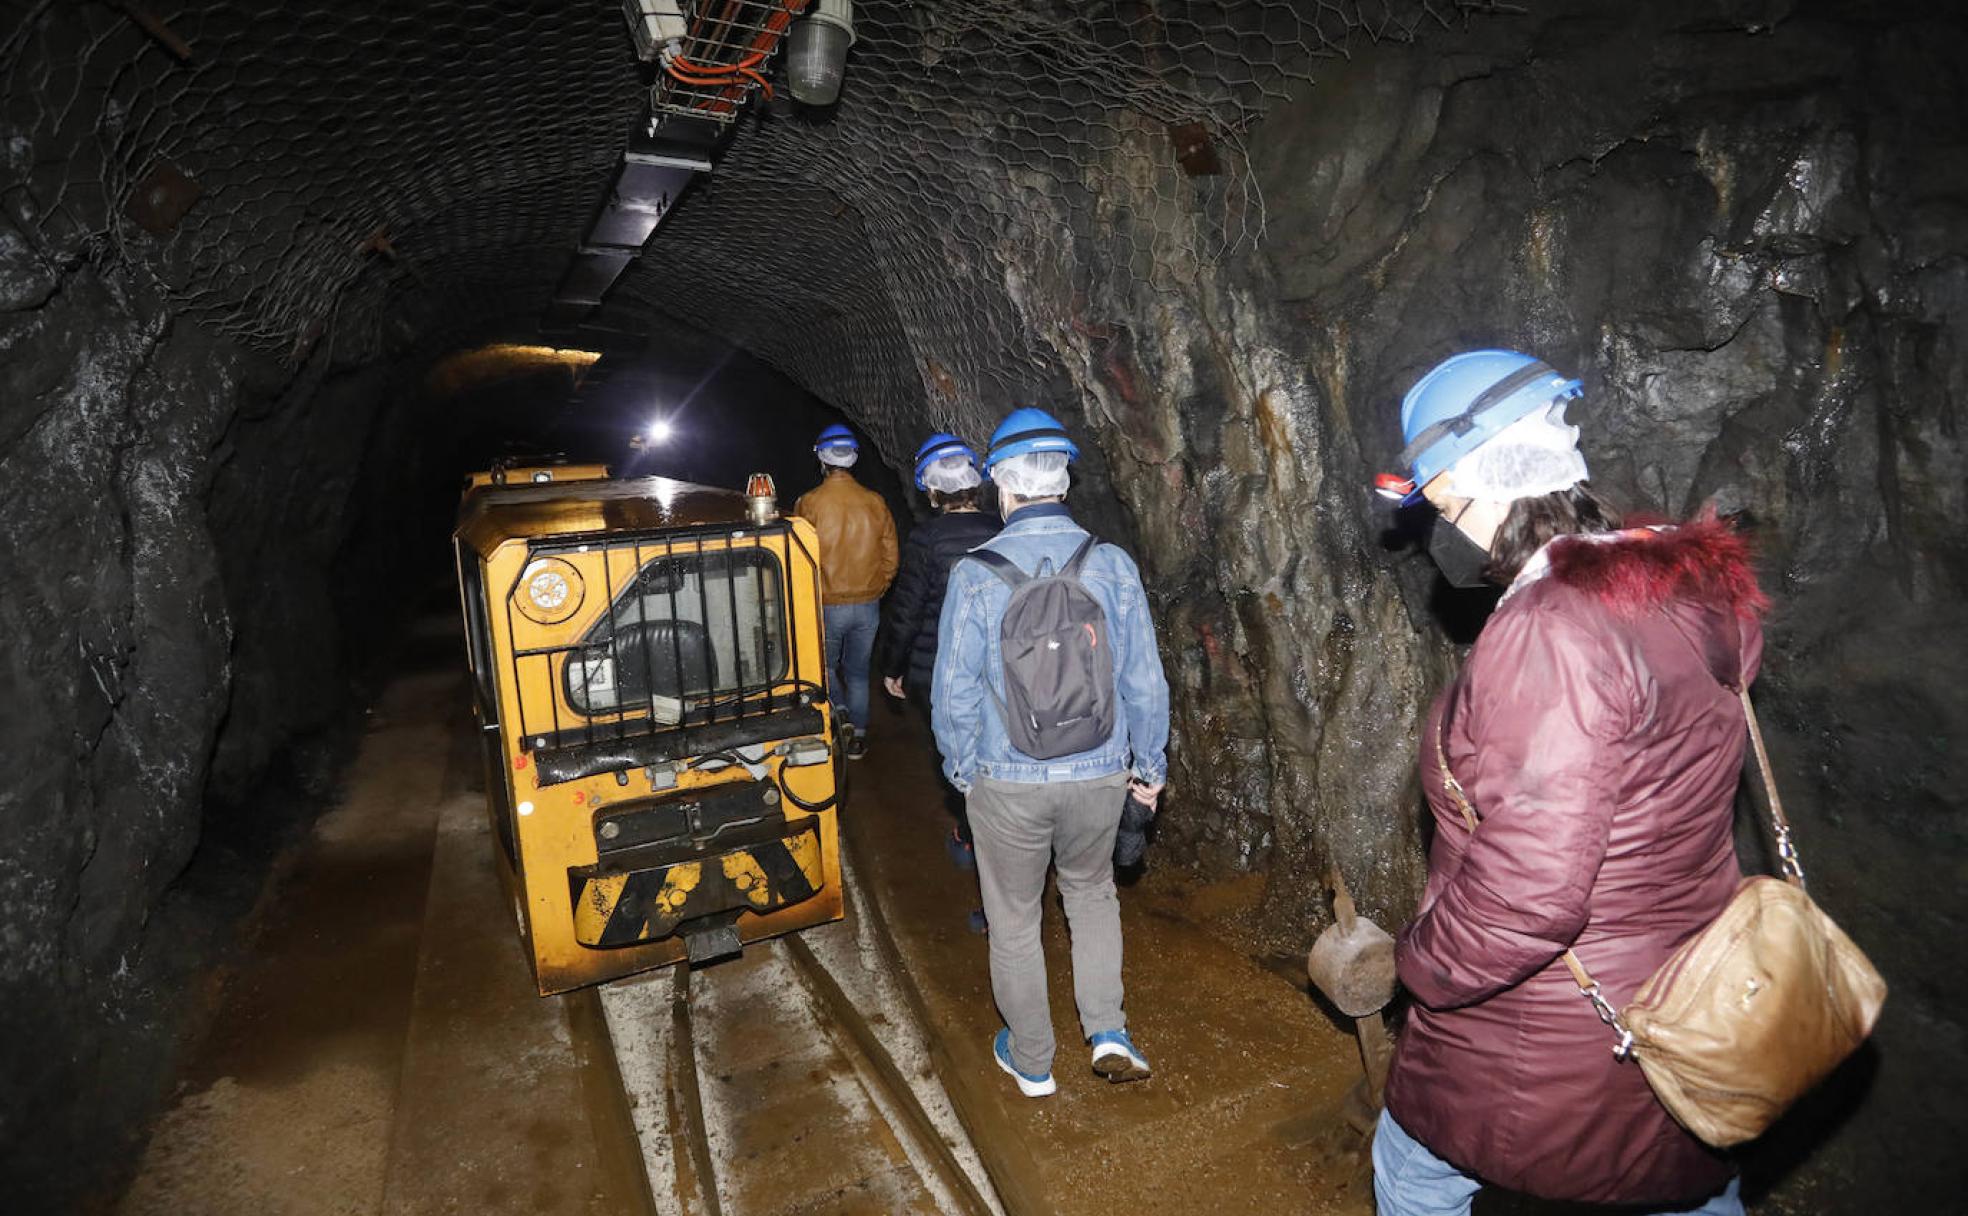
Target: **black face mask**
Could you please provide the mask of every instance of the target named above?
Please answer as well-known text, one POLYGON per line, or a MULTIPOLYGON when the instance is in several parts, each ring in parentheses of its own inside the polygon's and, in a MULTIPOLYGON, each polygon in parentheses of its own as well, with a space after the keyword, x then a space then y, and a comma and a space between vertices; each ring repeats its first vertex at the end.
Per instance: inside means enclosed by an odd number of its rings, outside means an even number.
POLYGON ((1430 526, 1428 552, 1448 582, 1456 588, 1479 588, 1487 585, 1484 573, 1490 561, 1490 554, 1470 538, 1450 520, 1438 515, 1430 526))

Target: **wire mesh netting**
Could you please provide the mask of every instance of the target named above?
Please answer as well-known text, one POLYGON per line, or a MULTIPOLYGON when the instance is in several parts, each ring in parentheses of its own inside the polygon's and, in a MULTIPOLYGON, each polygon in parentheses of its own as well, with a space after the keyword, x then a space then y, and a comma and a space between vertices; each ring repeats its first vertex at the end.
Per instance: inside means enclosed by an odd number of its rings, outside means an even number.
MULTIPOLYGON (((747 347, 874 425, 933 418, 963 427, 1049 383, 1048 359, 1021 322, 1018 300, 1032 274, 1070 268, 1092 240, 1111 267, 1163 291, 1262 240, 1266 211, 1242 143, 1253 123, 1327 59, 1371 41, 1403 40, 1504 7, 1486 0, 1248 0, 1244 3, 862 0, 842 100, 826 113, 748 114, 716 171, 656 233, 610 297, 611 314, 661 311, 747 347)), ((0 15, 6 207, 17 227, 51 251, 81 249, 151 276, 186 314, 293 359, 326 336, 357 352, 473 320, 540 315, 648 98, 651 70, 638 62, 617 4, 546 0, 290 3, 242 0, 34 2, 0 15)))

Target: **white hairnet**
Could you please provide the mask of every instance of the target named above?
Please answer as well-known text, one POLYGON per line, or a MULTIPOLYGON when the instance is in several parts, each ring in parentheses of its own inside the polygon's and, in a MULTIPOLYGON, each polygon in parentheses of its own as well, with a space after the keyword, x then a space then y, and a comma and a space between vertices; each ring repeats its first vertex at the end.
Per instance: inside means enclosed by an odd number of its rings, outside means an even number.
POLYGON ((1564 422, 1565 402, 1555 402, 1549 409, 1537 411, 1512 424, 1452 465, 1452 494, 1480 501, 1505 502, 1567 490, 1589 477, 1585 459, 1577 446, 1579 429, 1564 422))
POLYGON ((923 483, 928 490, 949 494, 965 491, 981 484, 981 477, 969 456, 958 454, 936 460, 926 467, 922 474, 923 483))
POLYGON ((1023 499, 1060 497, 1066 494, 1070 486, 1069 455, 1060 451, 1043 451, 1008 457, 999 462, 992 470, 992 478, 1003 491, 1023 499))
POLYGON ((817 454, 819 461, 828 467, 846 469, 853 467, 858 459, 858 451, 854 448, 843 445, 822 447, 818 449, 817 454))

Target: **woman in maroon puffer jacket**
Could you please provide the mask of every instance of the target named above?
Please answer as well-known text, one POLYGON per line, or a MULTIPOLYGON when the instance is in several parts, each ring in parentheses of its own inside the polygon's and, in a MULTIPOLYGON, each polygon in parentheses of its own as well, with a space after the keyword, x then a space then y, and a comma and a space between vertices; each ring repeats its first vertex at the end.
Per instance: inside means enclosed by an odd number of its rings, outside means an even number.
POLYGON ((1732 845, 1732 811, 1746 732, 1735 689, 1753 678, 1761 652, 1760 596, 1742 539, 1712 519, 1675 528, 1621 530, 1618 515, 1592 492, 1563 411, 1579 385, 1516 353, 1483 351, 1450 359, 1423 378, 1403 404, 1415 484, 1439 513, 1429 547, 1454 582, 1480 575, 1508 589, 1458 676, 1429 713, 1420 753, 1435 833, 1423 906, 1397 948, 1398 974, 1414 999, 1397 1049, 1374 1149, 1380 1216, 1464 1213, 1483 1182, 1545 1196, 1725 1216, 1742 1213, 1731 1165, 1671 1120, 1636 1065, 1614 1059, 1614 1042, 1560 959, 1572 947, 1615 1005, 1624 1003, 1673 950, 1721 912, 1740 880, 1732 845), (1444 783, 1443 758, 1482 821, 1473 833, 1444 783))

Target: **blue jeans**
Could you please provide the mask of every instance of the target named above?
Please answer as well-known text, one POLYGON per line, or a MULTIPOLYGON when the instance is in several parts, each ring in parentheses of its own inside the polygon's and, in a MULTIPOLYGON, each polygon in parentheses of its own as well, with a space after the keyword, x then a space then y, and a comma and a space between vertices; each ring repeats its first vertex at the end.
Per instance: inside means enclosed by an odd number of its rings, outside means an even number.
POLYGON ((879 601, 854 604, 826 605, 823 610, 827 669, 837 688, 845 691, 848 718, 857 734, 865 734, 868 726, 870 698, 870 673, 873 647, 880 616, 879 601))
MULTIPOLYGON (((1372 1148, 1377 1216, 1467 1216, 1481 1184, 1442 1159, 1407 1133, 1384 1108, 1378 1122, 1372 1148)), ((1743 1216, 1739 1178, 1732 1178, 1723 1190, 1699 1206, 1658 1216, 1743 1216)))

